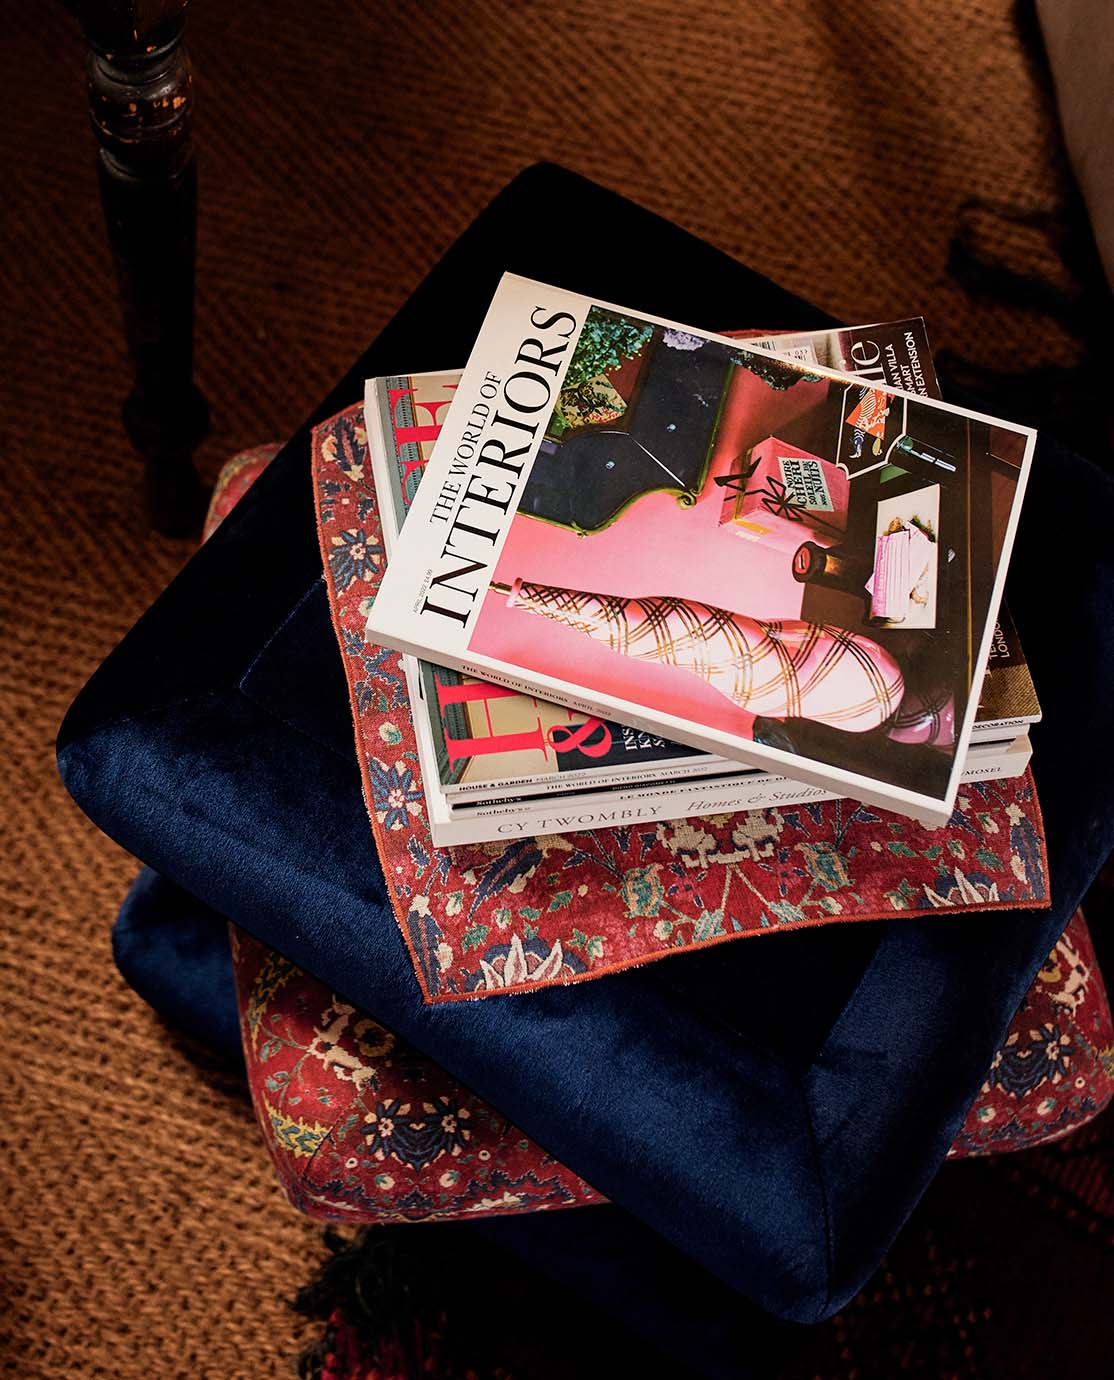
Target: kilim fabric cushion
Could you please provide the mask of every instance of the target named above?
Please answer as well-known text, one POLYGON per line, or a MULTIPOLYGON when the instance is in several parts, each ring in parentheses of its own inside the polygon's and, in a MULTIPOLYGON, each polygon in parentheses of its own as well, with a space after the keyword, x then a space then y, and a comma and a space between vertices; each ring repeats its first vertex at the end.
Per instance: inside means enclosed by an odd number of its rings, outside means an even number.
MULTIPOLYGON (((310 1216, 328 1221, 389 1222, 497 1215, 597 1203, 604 1198, 430 1060, 291 963, 233 926, 231 931, 247 1069, 255 1110, 280 1182, 291 1202, 310 1216)), ((1096 1116, 1114 1096, 1114 1037, 1110 1008, 1082 911, 1077 911, 1021 1007, 951 1150, 952 1158, 1029 1148, 1066 1134, 1096 1116)))
POLYGON ((266 946, 233 926, 231 932, 247 1070, 256 1114, 281 1183, 292 1203, 310 1216, 330 1221, 410 1221, 497 1215, 601 1202, 602 1197, 424 1055, 266 946))

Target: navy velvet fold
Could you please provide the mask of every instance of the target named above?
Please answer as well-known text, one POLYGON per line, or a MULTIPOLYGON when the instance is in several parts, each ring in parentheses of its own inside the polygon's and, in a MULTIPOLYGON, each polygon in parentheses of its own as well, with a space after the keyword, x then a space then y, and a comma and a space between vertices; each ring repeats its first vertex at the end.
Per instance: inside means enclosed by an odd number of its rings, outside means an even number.
MULTIPOLYGON (((765 1380, 786 1363, 790 1353, 807 1342, 811 1329, 775 1321, 648 1227, 617 1206, 596 1206, 589 1210, 528 1214, 460 1223, 462 1229, 522 1258, 531 1271, 556 1279, 592 1305, 599 1306, 682 1366, 684 1376, 697 1373, 711 1380, 765 1380)), ((123 976, 166 1022, 180 1028, 226 1056, 242 1057, 227 919, 146 866, 125 897, 113 928, 113 950, 123 976)))
MULTIPOLYGON (((629 1212, 760 1307, 787 1320, 814 1321, 833 1313, 859 1289, 940 1164, 1014 1010, 1114 840, 1114 777, 1107 697, 1113 663, 1112 483, 1094 467, 1045 440, 1040 443, 1009 593, 1048 719, 1034 735, 1038 785, 1047 820, 1053 904, 1049 911, 902 918, 869 926, 839 926, 718 947, 572 988, 425 1007, 388 902, 364 806, 339 662, 331 645, 314 525, 307 424, 79 695, 59 734, 59 767, 74 798, 105 831, 161 873, 274 946, 428 1053, 629 1212)), ((364 376, 463 362, 499 275, 505 268, 704 327, 827 325, 829 319, 685 233, 585 180, 548 166, 519 177, 461 238, 314 416, 316 421, 359 399, 364 376), (579 228, 591 223, 623 252, 601 257, 579 228)))
POLYGON ((210 1047, 230 1062, 242 1063, 243 1056, 227 919, 148 867, 139 873, 120 909, 112 930, 113 957, 122 976, 165 1022, 210 1047))

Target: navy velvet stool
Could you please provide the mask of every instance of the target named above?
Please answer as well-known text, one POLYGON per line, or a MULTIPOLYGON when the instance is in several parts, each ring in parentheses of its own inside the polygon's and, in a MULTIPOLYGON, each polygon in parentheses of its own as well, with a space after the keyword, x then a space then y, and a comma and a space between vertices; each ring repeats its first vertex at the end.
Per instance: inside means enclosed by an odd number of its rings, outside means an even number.
POLYGON ((832 324, 827 317, 665 221, 570 173, 542 165, 523 174, 480 216, 77 698, 59 734, 59 767, 74 798, 105 831, 159 872, 289 957, 437 1061, 618 1205, 598 1209, 488 1224, 505 1242, 588 1282, 645 1331, 669 1326, 661 1307, 663 1282, 690 1270, 690 1324, 721 1333, 725 1352, 738 1353, 740 1321, 764 1313, 797 1323, 824 1319, 857 1293, 941 1163, 1012 1014, 1114 842, 1114 753, 1108 697, 1114 658, 1114 484, 1094 466, 1041 438, 1008 591, 1047 718, 1035 735, 1034 768, 1046 821, 1053 904, 1048 911, 914 917, 803 932, 686 955, 573 988, 459 1004, 424 1007, 385 890, 361 793, 347 697, 321 578, 310 483, 310 425, 359 400, 365 376, 462 364, 501 272, 509 270, 710 329, 752 324, 812 329, 832 324))

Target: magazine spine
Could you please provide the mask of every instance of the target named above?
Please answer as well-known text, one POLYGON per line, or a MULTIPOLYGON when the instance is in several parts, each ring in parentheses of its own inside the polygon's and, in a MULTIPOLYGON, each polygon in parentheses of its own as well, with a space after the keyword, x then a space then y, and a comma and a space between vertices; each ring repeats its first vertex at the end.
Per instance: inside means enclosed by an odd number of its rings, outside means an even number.
MULTIPOLYGON (((835 792, 782 776, 762 773, 758 779, 741 784, 736 777, 701 783, 668 785, 654 792, 585 793, 578 799, 570 800, 564 810, 547 803, 468 810, 466 814, 430 810, 430 826, 434 846, 446 847, 502 841, 538 835, 657 823, 666 820, 786 806, 838 798, 835 792)), ((1016 778, 1024 773, 1031 756, 1031 744, 1026 734, 995 751, 989 748, 972 754, 962 773, 963 783, 1016 778)))
POLYGON ((679 759, 653 762, 634 768, 617 767, 600 769, 589 768, 563 773, 559 772, 520 778, 500 778, 493 782, 479 781, 455 785, 442 791, 446 798, 462 804, 473 798, 494 799, 500 796, 541 795, 567 792, 593 786, 610 787, 671 779, 680 780, 715 769, 729 769, 734 765, 725 758, 696 754, 679 759))
POLYGON ((972 743, 982 743, 998 740, 1010 735, 1020 736, 1033 726, 1041 721, 1041 715, 1039 711, 1032 714, 1012 717, 980 721, 976 721, 971 734, 972 743))

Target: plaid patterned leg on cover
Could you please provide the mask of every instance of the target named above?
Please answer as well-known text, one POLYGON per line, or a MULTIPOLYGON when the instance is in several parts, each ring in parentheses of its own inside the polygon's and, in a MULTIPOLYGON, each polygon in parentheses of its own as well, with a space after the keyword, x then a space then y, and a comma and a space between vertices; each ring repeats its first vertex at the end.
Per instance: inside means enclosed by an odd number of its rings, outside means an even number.
POLYGON ((694 601, 668 596, 625 598, 516 581, 508 596, 508 604, 570 628, 624 656, 681 669, 700 678, 747 712, 776 717, 803 717, 856 733, 876 728, 896 712, 904 692, 902 676, 893 658, 872 639, 837 628, 796 620, 766 621, 694 601))

